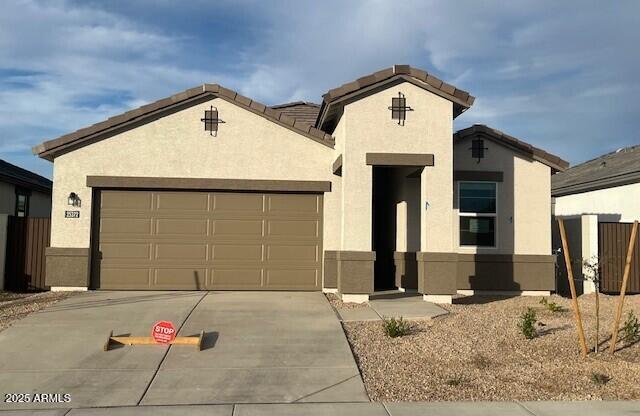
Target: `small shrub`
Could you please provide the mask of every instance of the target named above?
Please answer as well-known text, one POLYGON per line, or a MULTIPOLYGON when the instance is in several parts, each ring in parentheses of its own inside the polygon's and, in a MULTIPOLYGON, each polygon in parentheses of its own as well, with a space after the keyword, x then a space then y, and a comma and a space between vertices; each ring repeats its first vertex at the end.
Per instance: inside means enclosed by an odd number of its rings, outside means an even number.
POLYGON ((518 323, 518 327, 519 327, 523 335, 528 339, 534 339, 537 335, 536 327, 537 317, 535 311, 531 308, 527 308, 527 311, 522 314, 518 323))
POLYGON ((411 329, 411 325, 401 317, 397 319, 393 317, 389 318, 383 318, 383 327, 386 335, 392 338, 404 336, 409 334, 411 329))
POLYGON ((539 303, 543 305, 547 308, 546 309, 553 313, 561 312, 564 310, 563 307, 552 301, 547 300, 547 298, 542 298, 539 303))
POLYGON ((452 387, 456 387, 461 385, 464 381, 461 375, 456 375, 450 378, 445 381, 445 384, 452 387))
POLYGON ((596 372, 591 373, 591 381, 595 384, 599 385, 603 385, 607 384, 610 380, 610 377, 604 374, 596 372))
POLYGON ((628 343, 632 343, 636 342, 640 340, 640 324, 638 320, 633 311, 629 311, 626 319, 622 329, 623 335, 622 339, 628 343))

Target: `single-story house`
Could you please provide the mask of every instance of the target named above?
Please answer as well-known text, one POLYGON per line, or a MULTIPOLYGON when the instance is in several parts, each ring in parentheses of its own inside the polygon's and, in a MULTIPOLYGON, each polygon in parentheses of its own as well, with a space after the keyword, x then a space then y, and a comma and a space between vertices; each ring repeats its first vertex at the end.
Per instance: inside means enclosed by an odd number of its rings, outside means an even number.
MULTIPOLYGON (((599 258, 601 269, 601 289, 605 292, 614 293, 619 291, 633 221, 640 220, 640 145, 620 149, 572 167, 552 177, 553 214, 558 218, 563 218, 565 223, 575 278, 582 282, 581 288, 584 293, 594 292, 595 287, 592 281, 583 279, 590 271, 581 263, 599 258)), ((636 243, 627 292, 640 294, 640 234, 636 243)), ((558 233, 554 232, 554 250, 561 247, 558 233)), ((561 290, 567 275, 558 283, 561 290)))
POLYGON ((52 182, 48 179, 25 169, 19 167, 0 159, 0 214, 5 214, 18 217, 49 217, 51 213, 51 204, 52 182))
POLYGON ((547 293, 554 290, 554 258, 551 254, 551 174, 569 166, 564 160, 497 130, 479 124, 453 134, 453 120, 473 105, 474 97, 420 69, 397 64, 326 92, 320 105, 298 102, 270 107, 216 84, 204 84, 34 147, 34 153, 54 163, 54 192, 51 246, 47 252, 47 282, 54 290, 75 289, 296 290, 337 292, 347 301, 364 301, 376 290, 395 288, 420 291, 427 300, 447 302, 459 291, 508 291, 522 293, 547 293))

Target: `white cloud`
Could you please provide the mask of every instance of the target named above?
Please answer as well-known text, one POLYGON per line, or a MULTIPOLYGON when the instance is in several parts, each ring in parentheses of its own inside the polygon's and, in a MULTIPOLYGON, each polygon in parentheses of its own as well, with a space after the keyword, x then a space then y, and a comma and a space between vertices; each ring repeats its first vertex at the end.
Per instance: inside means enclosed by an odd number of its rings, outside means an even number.
MULTIPOLYGON (((27 73, 3 77, 6 82, 31 85, 0 88, 0 154, 27 148, 46 137, 71 131, 132 107, 203 82, 218 82, 268 104, 302 99, 318 102, 326 90, 396 63, 408 63, 430 71, 477 96, 476 105, 455 122, 459 128, 475 122, 490 124, 576 162, 615 147, 640 142, 635 132, 635 119, 640 111, 635 95, 639 92, 640 55, 636 50, 640 4, 627 0, 608 6, 594 0, 580 3, 547 1, 539 2, 466 1, 456 2, 416 1, 235 2, 227 1, 210 10, 207 2, 190 2, 179 6, 188 13, 210 14, 211 25, 219 25, 221 16, 231 16, 245 38, 243 43, 222 31, 212 35, 191 30, 190 22, 177 19, 175 25, 157 24, 134 13, 124 16, 116 6, 97 3, 40 2, 33 0, 6 0, 0 20, 0 68, 20 69, 27 73), (224 62, 205 58, 210 41, 225 48, 224 62), (90 105, 78 105, 89 98, 98 101, 90 105)), ((150 12, 171 15, 171 2, 151 3, 139 7, 150 12)))

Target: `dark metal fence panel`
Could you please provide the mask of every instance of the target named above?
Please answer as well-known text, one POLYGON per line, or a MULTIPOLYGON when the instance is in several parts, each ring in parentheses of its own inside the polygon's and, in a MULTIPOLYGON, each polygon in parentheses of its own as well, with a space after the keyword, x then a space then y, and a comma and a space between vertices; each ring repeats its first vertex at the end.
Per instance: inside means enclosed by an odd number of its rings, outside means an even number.
MULTIPOLYGON (((619 293, 621 287, 629 241, 631 235, 632 223, 609 223, 601 222, 598 229, 599 233, 598 239, 599 243, 599 255, 601 267, 601 291, 607 293, 619 293)), ((640 232, 636 240, 627 289, 627 293, 640 293, 640 232)))
POLYGON ((20 217, 10 216, 8 221, 5 278, 6 289, 17 291, 38 290, 46 290, 50 289, 45 285, 45 250, 50 244, 50 218, 20 217))

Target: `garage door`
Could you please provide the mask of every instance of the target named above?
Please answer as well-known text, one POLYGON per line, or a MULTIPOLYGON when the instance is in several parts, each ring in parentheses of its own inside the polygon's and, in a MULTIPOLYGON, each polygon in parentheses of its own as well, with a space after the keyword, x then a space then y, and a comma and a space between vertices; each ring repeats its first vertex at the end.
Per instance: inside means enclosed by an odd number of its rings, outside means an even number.
POLYGON ((207 290, 212 289, 253 290, 319 290, 321 281, 322 195, 310 194, 206 192, 134 191, 104 190, 97 195, 100 212, 94 268, 94 286, 105 289, 207 290))

